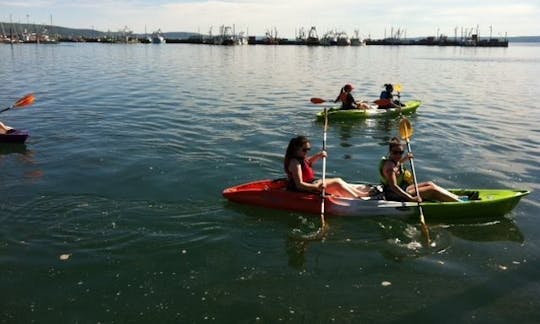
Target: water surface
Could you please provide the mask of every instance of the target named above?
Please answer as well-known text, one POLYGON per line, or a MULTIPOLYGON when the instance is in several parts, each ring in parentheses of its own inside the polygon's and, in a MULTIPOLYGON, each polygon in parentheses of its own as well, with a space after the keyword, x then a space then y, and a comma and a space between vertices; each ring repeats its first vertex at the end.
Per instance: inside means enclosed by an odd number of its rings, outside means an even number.
MULTIPOLYGON (((32 133, 25 146, 3 146, 0 152, 0 244, 1 286, 0 321, 7 323, 34 322, 295 322, 459 322, 474 323, 533 322, 540 317, 538 268, 540 236, 538 193, 540 142, 538 126, 540 111, 534 99, 540 84, 540 46, 512 43, 509 48, 407 47, 374 46, 341 48, 290 46, 260 46, 226 47, 171 44, 162 46, 142 45, 78 44, 0 46, 0 102, 4 107, 31 90, 37 95, 34 106, 1 114, 4 123, 32 133), (282 157, 289 139, 297 134, 309 135, 315 148, 322 143, 322 124, 315 121, 315 113, 321 109, 308 101, 312 96, 333 100, 344 83, 354 83, 356 99, 375 100, 385 82, 402 83, 402 100, 419 99, 424 103, 410 119, 415 129, 412 141, 419 181, 433 180, 446 187, 471 188, 523 188, 533 190, 507 217, 461 222, 427 220, 435 247, 422 245, 418 221, 386 218, 332 219, 324 241, 306 242, 290 238, 294 230, 308 231, 319 228, 318 217, 281 211, 272 211, 229 203, 220 194, 224 188, 252 180, 283 177, 282 157)), ((386 153, 388 139, 397 135, 398 120, 372 120, 329 124, 327 174, 353 181, 378 181, 378 159, 386 153)))

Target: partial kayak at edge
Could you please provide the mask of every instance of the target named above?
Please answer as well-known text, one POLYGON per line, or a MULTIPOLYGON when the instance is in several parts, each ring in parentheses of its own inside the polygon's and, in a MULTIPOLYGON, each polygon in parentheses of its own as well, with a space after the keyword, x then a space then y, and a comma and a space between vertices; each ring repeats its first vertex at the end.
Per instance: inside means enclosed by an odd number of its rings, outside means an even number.
POLYGON ((4 134, 0 134, 0 143, 24 143, 29 136, 28 132, 23 130, 13 129, 10 133, 4 134))

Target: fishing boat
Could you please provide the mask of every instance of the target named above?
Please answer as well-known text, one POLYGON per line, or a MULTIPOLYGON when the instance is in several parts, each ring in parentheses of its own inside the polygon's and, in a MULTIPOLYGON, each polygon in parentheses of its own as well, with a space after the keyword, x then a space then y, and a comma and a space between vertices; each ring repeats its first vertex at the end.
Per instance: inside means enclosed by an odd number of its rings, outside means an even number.
POLYGON ((233 27, 222 25, 220 28, 220 32, 218 36, 213 37, 213 44, 216 45, 224 45, 228 46, 232 45, 236 45, 237 43, 235 40, 235 33, 233 27))
MULTIPOLYGON (((412 100, 406 102, 404 107, 398 108, 379 109, 377 105, 370 105, 370 109, 354 109, 344 110, 339 107, 333 107, 327 110, 329 120, 352 120, 374 118, 393 118, 402 115, 409 115, 414 113, 422 103, 420 100, 412 100)), ((316 114, 317 120, 322 121, 324 120, 324 110, 316 114)))
MULTIPOLYGON (((222 194, 227 199, 232 202, 274 209, 313 214, 321 214, 321 196, 317 194, 291 191, 287 190, 287 179, 281 179, 271 180, 267 179, 242 184, 225 189, 222 194)), ((521 198, 529 194, 529 190, 497 189, 451 189, 450 191, 459 196, 465 196, 477 190, 479 195, 477 200, 457 202, 422 202, 423 213, 427 219, 440 218, 474 218, 499 217, 508 213, 517 205, 521 198)), ((349 198, 333 196, 325 196, 325 215, 355 217, 381 216, 410 217, 419 215, 418 204, 413 202, 401 202, 384 200, 380 194, 369 198, 349 198)), ((369 184, 357 184, 367 186, 369 184)))
POLYGON ((351 45, 351 40, 347 34, 347 33, 343 31, 338 33, 337 34, 337 41, 336 45, 341 46, 347 46, 351 45))
POLYGON ((11 129, 8 133, 4 134, 0 134, 0 143, 24 143, 30 134, 27 131, 23 130, 11 129))
POLYGON ((365 45, 365 41, 364 40, 360 38, 359 31, 360 30, 355 30, 354 32, 354 36, 350 39, 351 43, 351 46, 360 46, 365 45))
POLYGON ((326 32, 321 39, 320 44, 324 46, 334 46, 338 44, 338 40, 336 32, 332 30, 326 32))
POLYGON ((157 31, 153 32, 150 38, 150 42, 153 44, 165 44, 166 42, 165 38, 163 35, 163 34, 159 28, 157 31))
POLYGON ((317 31, 315 26, 312 26, 309 31, 308 34, 308 36, 306 40, 306 45, 311 46, 316 46, 321 44, 320 41, 317 31))
POLYGON ((263 39, 263 43, 267 45, 279 45, 279 41, 277 28, 274 27, 273 29, 267 30, 265 34, 265 38, 263 39))
POLYGON ((297 45, 305 45, 307 41, 307 37, 305 29, 302 27, 301 27, 296 34, 295 43, 297 45))

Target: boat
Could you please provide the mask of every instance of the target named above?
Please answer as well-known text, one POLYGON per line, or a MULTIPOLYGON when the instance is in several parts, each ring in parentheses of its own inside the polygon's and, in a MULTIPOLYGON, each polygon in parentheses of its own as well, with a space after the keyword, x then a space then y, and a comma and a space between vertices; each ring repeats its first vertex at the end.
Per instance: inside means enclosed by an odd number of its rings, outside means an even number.
POLYGON ((320 44, 324 46, 334 46, 338 44, 338 40, 336 32, 332 30, 326 32, 321 39, 320 44))
POLYGON ((150 42, 153 44, 165 44, 166 42, 165 38, 163 35, 163 34, 159 28, 157 31, 153 32, 151 36, 150 37, 150 42))
MULTIPOLYGON (((321 197, 317 194, 291 191, 287 190, 287 179, 265 179, 242 184, 225 189, 222 194, 227 199, 232 202, 288 211, 312 214, 321 214, 321 197)), ((450 191, 460 196, 467 195, 474 191, 479 191, 478 200, 474 200, 459 202, 421 202, 423 213, 426 219, 450 218, 454 219, 473 218, 500 217, 511 211, 524 196, 531 192, 527 190, 499 189, 451 189, 450 191)), ((332 216, 357 217, 389 216, 400 217, 413 217, 419 215, 418 204, 413 202, 401 202, 384 200, 380 194, 370 198, 350 198, 331 196, 325 196, 325 215, 332 216)))
POLYGON ((235 34, 233 28, 229 26, 222 25, 220 28, 220 32, 218 36, 213 37, 213 44, 216 45, 226 45, 224 46, 236 45, 237 42, 235 40, 235 34))
POLYGON ((279 41, 277 28, 274 27, 273 29, 267 30, 265 34, 265 38, 263 39, 263 43, 267 45, 279 45, 279 41))
POLYGON ((12 129, 9 133, 5 134, 0 134, 0 143, 24 143, 30 134, 26 131, 22 130, 12 129))
POLYGON ((316 28, 317 27, 313 26, 309 29, 308 36, 306 40, 306 45, 310 46, 314 46, 321 45, 319 37, 317 33, 316 28))
MULTIPOLYGON (((328 110, 328 120, 353 120, 357 119, 380 118, 393 118, 402 115, 409 115, 414 113, 421 104, 421 100, 412 100, 406 102, 404 106, 400 109, 396 108, 382 109, 378 109, 378 105, 370 105, 370 109, 354 109, 344 110, 339 107, 333 107, 328 110)), ((320 121, 324 120, 324 111, 316 113, 316 118, 320 121)))
POLYGON ((342 32, 337 33, 337 45, 340 46, 350 46, 351 44, 351 40, 346 33, 347 32, 342 31, 342 32))
POLYGON ((354 36, 350 39, 351 43, 351 46, 360 46, 365 45, 365 41, 364 40, 360 38, 359 31, 360 30, 355 30, 354 32, 354 36))
POLYGON ((307 38, 305 29, 302 26, 297 33, 295 40, 295 44, 298 45, 305 45, 307 41, 307 38))

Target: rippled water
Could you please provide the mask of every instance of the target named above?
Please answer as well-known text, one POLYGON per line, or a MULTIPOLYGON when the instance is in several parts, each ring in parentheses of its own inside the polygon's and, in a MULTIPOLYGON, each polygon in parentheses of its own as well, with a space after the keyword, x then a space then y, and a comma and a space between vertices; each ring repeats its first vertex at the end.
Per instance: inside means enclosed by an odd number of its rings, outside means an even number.
MULTIPOLYGON (((0 208, 1 322, 267 322, 410 322, 532 322, 540 317, 538 297, 540 292, 538 200, 540 165, 539 111, 535 93, 540 86, 540 45, 511 44, 509 48, 407 47, 314 48, 298 46, 262 46, 226 47, 187 45, 137 45, 61 44, 57 45, 0 46, 0 103, 5 107, 27 92, 34 91, 37 99, 33 107, 4 112, 0 120, 14 127, 30 130, 31 136, 24 146, 2 146, 0 153, 0 208), (411 120, 414 126, 413 148, 419 180, 432 179, 446 187, 521 188, 534 190, 506 218, 464 222, 427 222, 437 245, 429 248, 421 244, 419 226, 413 221, 383 218, 329 219, 330 229, 324 241, 306 242, 292 239, 290 233, 297 229, 308 231, 318 229, 318 217, 235 205, 220 196, 225 187, 257 179, 282 177, 282 157, 289 138, 299 133, 310 136, 315 147, 322 141, 322 125, 313 117, 320 108, 309 103, 309 97, 333 98, 346 81, 355 84, 355 98, 375 99, 385 82, 402 83, 403 99, 421 99, 423 104, 411 120)), ((328 174, 355 180, 378 181, 377 161, 386 151, 385 141, 398 134, 396 119, 332 123, 328 131, 328 174)))

